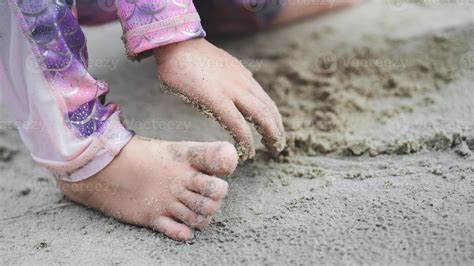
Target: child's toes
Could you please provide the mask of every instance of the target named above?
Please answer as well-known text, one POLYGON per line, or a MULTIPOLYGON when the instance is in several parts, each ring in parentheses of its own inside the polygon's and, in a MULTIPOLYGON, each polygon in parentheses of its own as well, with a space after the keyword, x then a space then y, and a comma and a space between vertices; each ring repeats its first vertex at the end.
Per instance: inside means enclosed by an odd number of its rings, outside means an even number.
POLYGON ((194 212, 183 204, 179 202, 176 202, 170 206, 169 211, 173 216, 174 217, 179 220, 186 224, 192 228, 202 229, 208 225, 210 220, 210 218, 204 216, 194 212))
POLYGON ((204 196, 209 197, 215 200, 219 200, 223 198, 227 193, 228 186, 227 182, 221 179, 196 172, 196 173, 186 180, 185 184, 186 188, 204 196))
POLYGON ((237 152, 234 146, 227 142, 213 142, 215 143, 204 144, 190 148, 188 152, 188 156, 189 160, 193 167, 200 171, 204 172, 211 175, 223 176, 227 176, 233 173, 237 165, 238 161, 238 157, 237 152))
POLYGON ((179 200, 192 210, 197 213, 206 216, 210 216, 214 214, 219 210, 220 206, 220 202, 193 192, 188 190, 186 190, 178 195, 179 200))
POLYGON ((187 226, 183 224, 179 223, 168 217, 160 216, 161 217, 154 218, 151 222, 150 227, 154 229, 163 233, 172 239, 179 240, 183 241, 191 239, 193 236, 192 230, 187 226))

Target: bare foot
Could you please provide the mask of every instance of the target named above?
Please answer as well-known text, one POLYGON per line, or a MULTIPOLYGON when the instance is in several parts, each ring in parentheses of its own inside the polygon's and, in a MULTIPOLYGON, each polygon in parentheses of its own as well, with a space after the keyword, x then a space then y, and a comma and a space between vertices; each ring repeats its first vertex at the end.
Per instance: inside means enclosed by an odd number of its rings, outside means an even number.
POLYGON ((189 240, 193 235, 191 228, 202 229, 207 226, 211 218, 219 209, 221 201, 227 192, 227 182, 214 176, 228 176, 235 170, 238 158, 235 148, 229 143, 223 142, 206 143, 186 142, 169 142, 139 137, 134 137, 115 159, 104 169, 96 175, 78 183, 71 183, 59 181, 60 188, 67 197, 73 201, 101 211, 106 214, 128 223, 145 226, 159 231, 176 240, 189 240))

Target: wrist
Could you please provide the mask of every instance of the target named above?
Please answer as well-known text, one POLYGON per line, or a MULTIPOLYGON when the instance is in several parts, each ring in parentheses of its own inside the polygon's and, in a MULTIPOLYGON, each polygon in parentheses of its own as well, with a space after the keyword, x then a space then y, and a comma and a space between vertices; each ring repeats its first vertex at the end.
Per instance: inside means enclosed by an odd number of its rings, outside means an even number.
POLYGON ((186 48, 192 46, 195 50, 198 45, 199 45, 205 42, 208 42, 203 38, 195 38, 197 39, 192 39, 180 42, 170 44, 158 47, 152 50, 156 61, 158 65, 169 60, 171 58, 176 55, 181 51, 185 50, 186 48))

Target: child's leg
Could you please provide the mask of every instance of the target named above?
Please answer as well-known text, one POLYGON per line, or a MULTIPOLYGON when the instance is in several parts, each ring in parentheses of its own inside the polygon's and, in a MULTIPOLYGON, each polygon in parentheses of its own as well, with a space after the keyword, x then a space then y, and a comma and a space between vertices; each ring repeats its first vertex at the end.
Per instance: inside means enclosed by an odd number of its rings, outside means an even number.
POLYGON ((0 76, 4 102, 15 117, 22 139, 36 161, 47 168, 55 177, 69 181, 79 181, 95 174, 107 165, 131 139, 133 134, 120 123, 120 108, 114 104, 104 104, 105 96, 108 92, 108 86, 105 82, 94 79, 87 71, 87 51, 85 38, 70 7, 63 1, 30 1, 8 1, 9 5, 1 8, 0 25, 1 31, 0 76))
POLYGON ((84 36, 72 11, 65 1, 30 0, 26 1, 8 1, 9 5, 0 9, 0 81, 3 101, 16 119, 21 137, 35 160, 58 178, 60 186, 66 196, 77 202, 103 211, 126 222, 152 227, 176 239, 187 239, 191 237, 190 227, 201 228, 209 222, 209 217, 217 211, 220 202, 226 192, 226 182, 210 175, 228 175, 236 168, 237 155, 233 145, 226 143, 174 143, 134 137, 120 122, 120 110, 116 104, 104 104, 108 84, 95 80, 86 70, 87 55, 84 36))

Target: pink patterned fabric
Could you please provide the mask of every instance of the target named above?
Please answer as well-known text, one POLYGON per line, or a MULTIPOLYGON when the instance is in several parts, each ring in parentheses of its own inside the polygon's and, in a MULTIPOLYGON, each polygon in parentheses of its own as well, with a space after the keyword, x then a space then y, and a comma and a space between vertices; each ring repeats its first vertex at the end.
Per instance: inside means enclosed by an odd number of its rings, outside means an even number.
POLYGON ((104 104, 105 96, 109 90, 107 83, 93 78, 87 70, 88 57, 85 37, 78 23, 74 7, 68 4, 72 1, 60 0, 10 0, 7 7, 2 7, 0 19, 0 34, 3 38, 0 47, 0 81, 2 92, 7 97, 6 102, 19 125, 34 124, 36 128, 19 127, 20 134, 35 160, 50 171, 55 177, 68 181, 80 181, 95 174, 108 165, 133 136, 133 132, 126 129, 121 123, 120 108, 114 103, 104 104))
POLYGON ((150 53, 141 54, 151 50, 160 46, 196 38, 204 37, 205 33, 201 25, 199 16, 191 0, 117 0, 118 14, 122 24, 124 34, 123 38, 128 56, 133 59, 138 59, 150 53))
MULTIPOLYGON (((108 165, 133 136, 133 132, 122 125, 119 105, 112 103, 105 103, 105 97, 110 89, 107 83, 96 79, 88 72, 88 58, 86 40, 78 21, 79 15, 72 0, 8 0, 8 5, 0 9, 0 85, 8 108, 12 113, 19 125, 37 125, 37 127, 18 127, 21 136, 35 161, 45 167, 57 178, 74 182, 83 180, 97 173, 108 165)), ((130 58, 139 59, 156 47, 194 38, 204 37, 205 33, 200 25, 200 18, 191 0, 117 0, 115 8, 122 23, 127 53, 130 58)), ((103 0, 99 0, 99 9, 106 12, 103 0)), ((102 17, 102 21, 112 18, 109 11, 109 17, 102 17)), ((92 4, 97 0, 81 0, 92 4)), ((88 14, 92 18, 97 14, 93 12, 88 14)))
MULTIPOLYGON (((272 22, 285 6, 284 1, 280 0, 208 0, 204 1, 195 1, 194 4, 201 18, 201 23, 210 37, 223 36, 242 34, 253 32, 266 27, 272 22)), ((114 0, 82 0, 76 2, 79 13, 79 22, 83 25, 99 25, 113 21, 118 19, 117 12, 117 8, 114 0)))
MULTIPOLYGON (((38 124, 38 128, 19 127, 20 134, 34 159, 49 170, 55 177, 68 181, 79 181, 94 175, 108 165, 133 136, 133 132, 126 129, 121 122, 119 105, 112 103, 105 104, 105 97, 109 90, 108 83, 96 79, 87 71, 88 57, 85 37, 78 23, 78 15, 73 0, 8 0, 8 6, 0 9, 0 79, 2 92, 7 98, 7 107, 12 111, 18 124, 38 124)), ((127 52, 130 57, 135 59, 154 48, 176 42, 204 36, 199 17, 191 0, 117 0, 118 14, 123 26, 127 52)))

